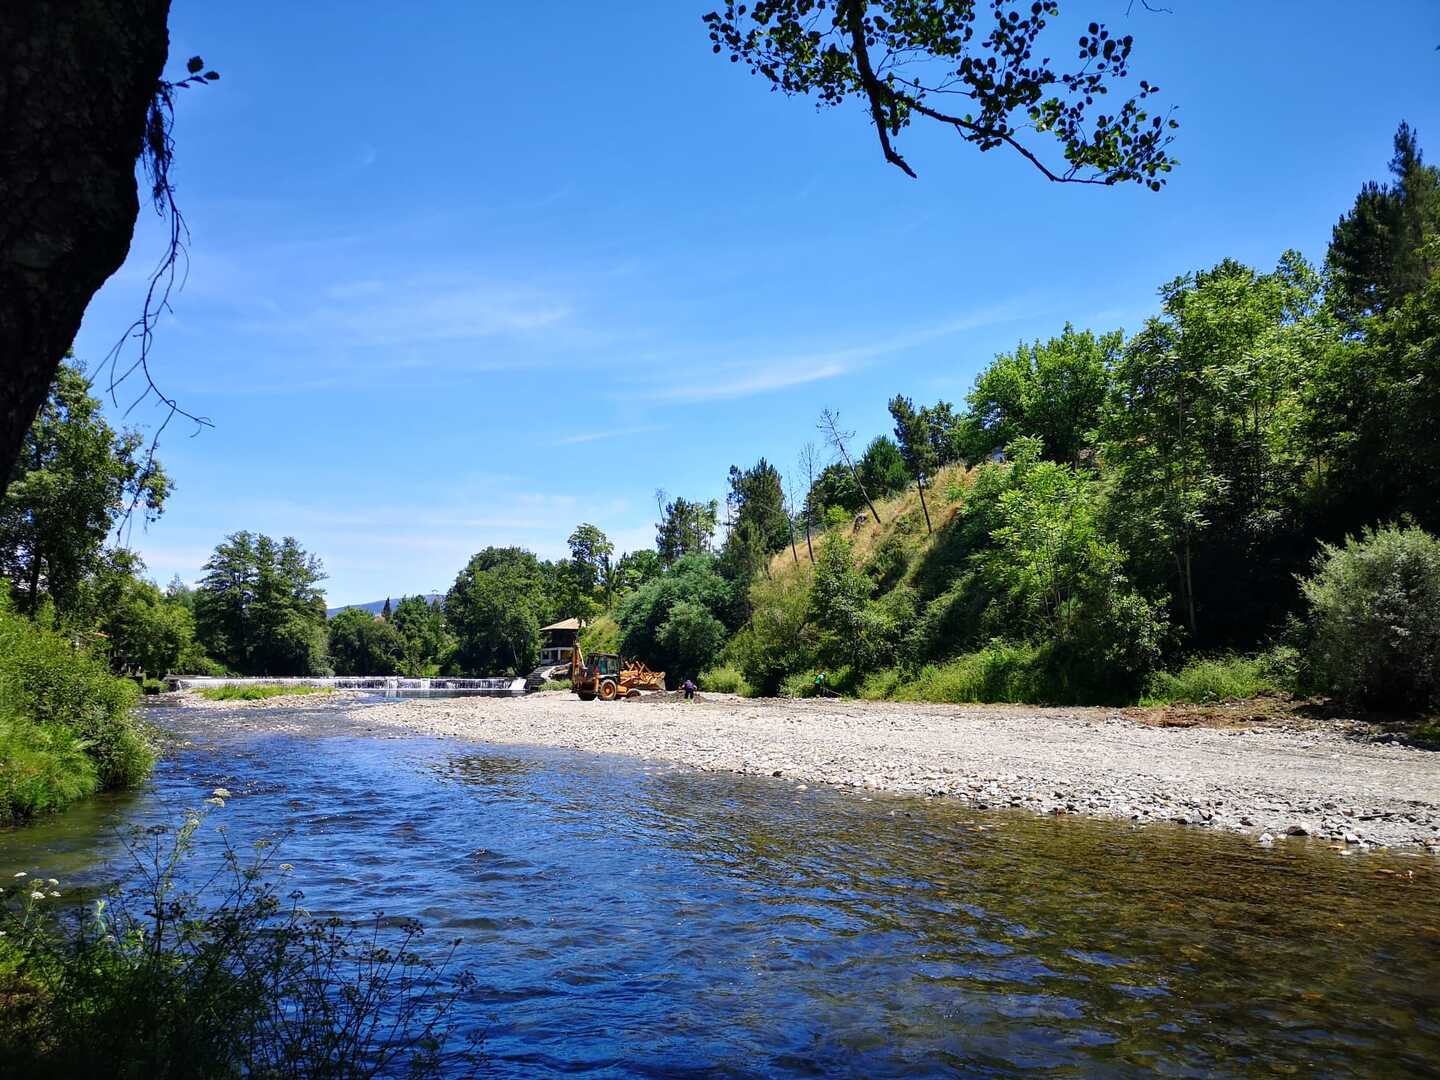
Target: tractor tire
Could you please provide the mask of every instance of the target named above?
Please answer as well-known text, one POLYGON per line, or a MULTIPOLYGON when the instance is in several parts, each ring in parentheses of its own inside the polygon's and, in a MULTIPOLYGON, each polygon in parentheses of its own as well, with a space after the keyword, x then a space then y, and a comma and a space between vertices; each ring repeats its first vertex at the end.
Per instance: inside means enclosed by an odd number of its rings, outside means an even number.
POLYGON ((581 701, 590 701, 594 700, 595 696, 593 693, 587 692, 581 692, 577 695, 581 701))
POLYGON ((607 701, 612 701, 617 697, 618 691, 617 685, 612 681, 606 681, 601 683, 599 690, 599 695, 602 700, 607 701))
POLYGON ((626 695, 626 699, 633 700, 641 697, 641 692, 637 689, 630 689, 626 695))

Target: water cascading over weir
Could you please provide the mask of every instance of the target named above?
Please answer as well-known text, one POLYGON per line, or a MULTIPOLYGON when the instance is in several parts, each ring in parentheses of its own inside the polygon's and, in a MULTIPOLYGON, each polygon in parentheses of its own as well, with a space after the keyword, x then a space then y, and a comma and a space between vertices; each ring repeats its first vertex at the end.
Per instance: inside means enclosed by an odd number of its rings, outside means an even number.
POLYGON ((414 678, 391 676, 279 677, 206 677, 170 676, 166 680, 172 690, 184 690, 226 686, 290 686, 362 691, 391 697, 408 696, 523 696, 526 692, 526 678, 497 677, 483 678, 440 677, 414 678))

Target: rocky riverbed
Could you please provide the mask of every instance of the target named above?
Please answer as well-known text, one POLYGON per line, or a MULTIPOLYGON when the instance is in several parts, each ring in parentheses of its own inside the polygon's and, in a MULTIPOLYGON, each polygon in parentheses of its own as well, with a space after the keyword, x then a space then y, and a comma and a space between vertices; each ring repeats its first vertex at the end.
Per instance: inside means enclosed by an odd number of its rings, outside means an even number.
POLYGON ((470 698, 376 701, 355 695, 245 702, 248 717, 263 703, 265 723, 285 730, 312 731, 324 713, 351 730, 430 735, 621 754, 675 762, 701 770, 770 775, 796 782, 954 798, 976 808, 1019 809, 1044 814, 1079 814, 1243 832, 1265 845, 1316 839, 1350 854, 1383 847, 1440 854, 1440 754, 1377 738, 1369 727, 1352 722, 1234 712, 1182 727, 1138 710, 936 705, 842 701, 749 700, 717 695, 690 704, 670 699, 621 703, 583 702, 566 693, 542 693, 519 699, 470 698))

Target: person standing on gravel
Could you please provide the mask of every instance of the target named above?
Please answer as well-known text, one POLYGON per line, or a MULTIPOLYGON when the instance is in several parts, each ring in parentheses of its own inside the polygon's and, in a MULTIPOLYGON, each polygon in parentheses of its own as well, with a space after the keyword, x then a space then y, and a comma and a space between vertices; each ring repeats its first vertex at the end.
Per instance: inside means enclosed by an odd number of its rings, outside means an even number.
POLYGON ((696 692, 698 688, 691 678, 687 678, 681 688, 684 693, 684 699, 687 701, 693 701, 696 692))

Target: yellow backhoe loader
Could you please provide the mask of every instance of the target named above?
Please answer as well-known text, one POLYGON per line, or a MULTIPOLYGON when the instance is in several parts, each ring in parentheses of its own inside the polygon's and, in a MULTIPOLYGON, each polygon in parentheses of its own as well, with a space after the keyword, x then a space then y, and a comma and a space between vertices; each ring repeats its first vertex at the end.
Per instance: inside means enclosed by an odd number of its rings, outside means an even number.
POLYGON ((665 673, 652 671, 643 663, 637 660, 627 660, 616 654, 599 653, 586 660, 577 641, 571 653, 570 668, 571 689, 583 700, 599 699, 609 701, 621 698, 636 698, 645 692, 665 691, 665 673))

